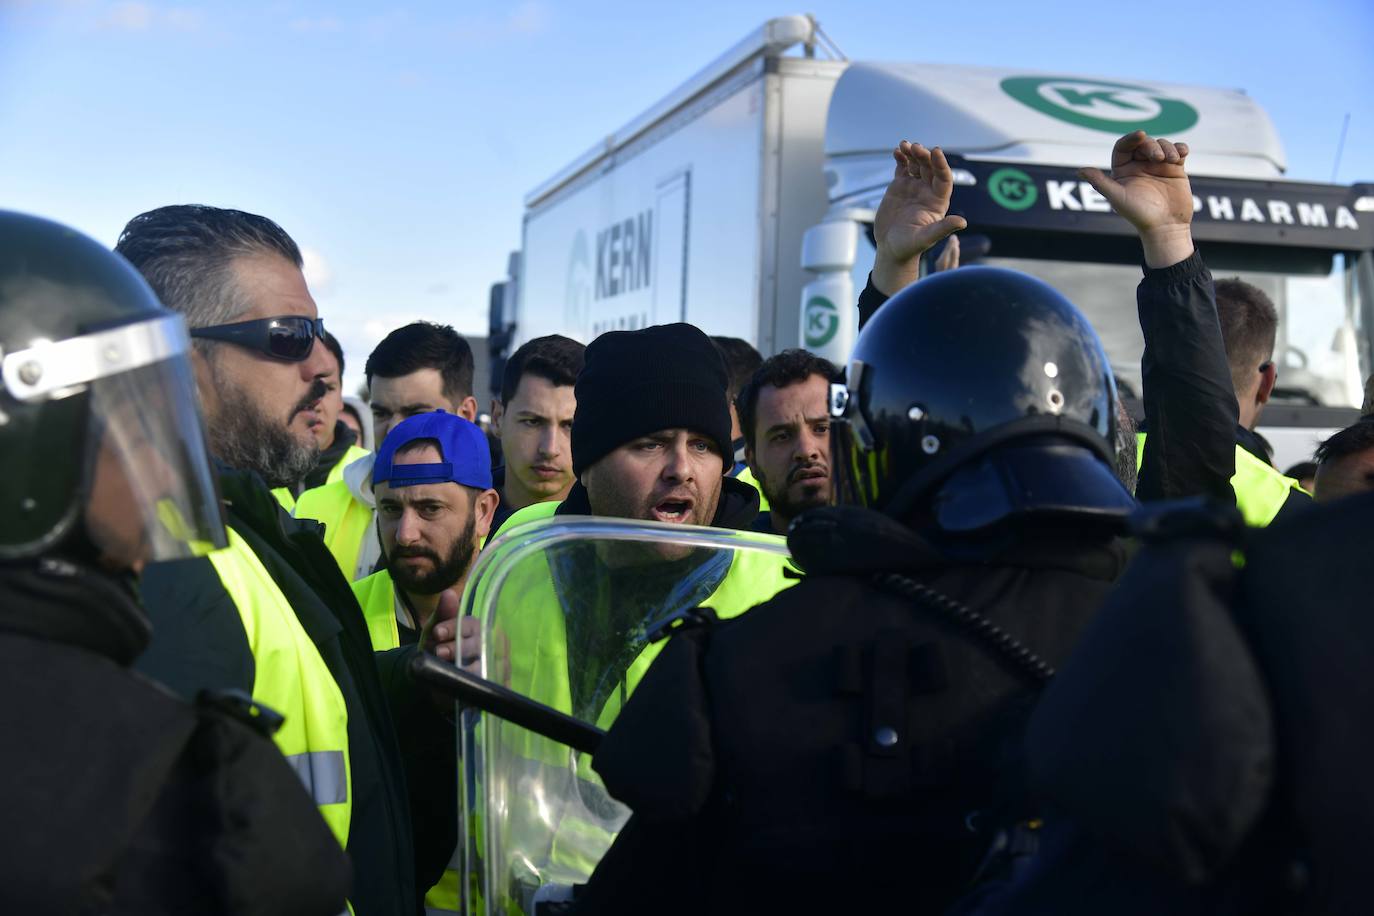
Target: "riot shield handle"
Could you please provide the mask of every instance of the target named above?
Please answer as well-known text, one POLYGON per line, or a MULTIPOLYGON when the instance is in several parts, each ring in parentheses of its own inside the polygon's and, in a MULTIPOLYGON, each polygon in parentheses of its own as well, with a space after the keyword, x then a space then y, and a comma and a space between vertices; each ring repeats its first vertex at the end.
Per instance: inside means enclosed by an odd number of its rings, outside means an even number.
POLYGON ((415 680, 441 692, 461 703, 488 713, 586 754, 594 754, 605 735, 603 730, 462 669, 433 655, 421 652, 415 655, 409 665, 411 675, 415 680))

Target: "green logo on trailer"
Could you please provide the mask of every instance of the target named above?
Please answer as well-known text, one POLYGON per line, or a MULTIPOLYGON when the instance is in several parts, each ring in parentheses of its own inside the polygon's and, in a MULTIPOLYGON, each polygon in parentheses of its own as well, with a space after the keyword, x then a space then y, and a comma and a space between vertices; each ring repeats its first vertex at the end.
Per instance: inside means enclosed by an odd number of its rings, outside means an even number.
POLYGON ((834 303, 822 296, 814 296, 807 301, 804 312, 805 320, 805 345, 810 348, 823 347, 834 339, 839 327, 839 317, 838 310, 834 303))
POLYGON ((1031 177, 1019 169, 1007 167, 996 170, 987 179, 988 192, 994 202, 1006 209, 1014 211, 1023 211, 1033 206, 1038 198, 1038 188, 1031 177))
POLYGON ((1198 111, 1185 102, 1164 96, 1149 88, 1136 85, 1061 77, 1008 77, 1001 82, 1001 88, 1014 99, 1042 113, 1071 124, 1104 132, 1122 134, 1141 129, 1153 135, 1178 133, 1192 128, 1199 120, 1198 111))

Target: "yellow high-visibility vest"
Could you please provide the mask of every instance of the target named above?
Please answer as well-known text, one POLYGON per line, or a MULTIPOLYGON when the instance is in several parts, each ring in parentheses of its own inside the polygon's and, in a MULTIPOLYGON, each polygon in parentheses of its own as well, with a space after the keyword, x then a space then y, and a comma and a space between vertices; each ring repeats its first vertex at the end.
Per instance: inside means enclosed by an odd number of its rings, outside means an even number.
MULTIPOLYGON (((507 648, 489 661, 504 686, 563 712, 574 715, 564 611, 557 595, 552 570, 542 556, 528 559, 505 577, 496 608, 497 620, 484 623, 484 634, 494 634, 495 644, 507 648)), ((786 576, 787 558, 755 551, 739 551, 712 592, 698 603, 715 611, 721 620, 736 616, 796 583, 797 578, 786 576)), ((600 825, 569 816, 561 819, 554 830, 547 864, 563 875, 587 875, 613 838, 600 825)), ((667 641, 647 643, 619 674, 615 689, 601 702, 594 719, 599 727, 608 728, 667 641)), ((543 766, 559 767, 567 751, 547 738, 516 730, 518 744, 505 749, 507 763, 526 767, 535 782, 543 766)), ((517 510, 502 527, 503 533, 555 514, 559 504, 545 501, 517 510)), ((513 803, 506 816, 512 819, 533 818, 531 831, 538 833, 538 813, 513 803)), ((483 583, 477 582, 479 608, 485 606, 480 595, 483 583)), ((589 771, 582 778, 595 782, 595 775, 589 771)), ((484 801, 479 798, 476 802, 480 813, 484 801)))
MULTIPOLYGON (((325 486, 337 482, 342 485, 344 467, 356 460, 371 453, 355 445, 348 448, 341 459, 331 468, 326 480, 325 486)), ((271 490, 272 494, 283 508, 297 517, 313 518, 323 521, 315 516, 307 514, 298 515, 300 502, 287 487, 278 487, 271 490)), ((344 570, 346 578, 352 579, 354 571, 350 568, 344 570)), ((304 499, 304 492, 300 499, 304 499)))
POLYGON ((296 503, 293 515, 298 518, 308 518, 321 522, 325 527, 323 541, 347 580, 354 581, 363 544, 373 528, 374 510, 356 499, 346 482, 341 478, 336 481, 305 491, 296 503))
POLYGON ((749 485, 759 492, 760 504, 760 512, 766 512, 770 511, 770 507, 769 502, 761 487, 751 469, 747 466, 734 478, 749 485))
POLYGON ((336 681, 287 600, 254 551, 233 528, 229 528, 229 546, 207 555, 239 612, 254 661, 253 699, 284 715, 284 724, 272 738, 295 770, 341 845, 346 848, 349 834, 352 798, 346 703, 336 681))
MULTIPOLYGON (((1239 445, 1235 445, 1235 472, 1231 480, 1237 506, 1248 525, 1254 527, 1264 527, 1271 523, 1294 492, 1307 496, 1298 480, 1286 476, 1239 445)), ((1146 433, 1137 433, 1137 462, 1143 462, 1146 433)))
POLYGON ((352 445, 346 451, 342 457, 331 469, 325 483, 335 483, 343 480, 343 474, 345 467, 362 457, 371 454, 368 450, 356 445, 352 445))

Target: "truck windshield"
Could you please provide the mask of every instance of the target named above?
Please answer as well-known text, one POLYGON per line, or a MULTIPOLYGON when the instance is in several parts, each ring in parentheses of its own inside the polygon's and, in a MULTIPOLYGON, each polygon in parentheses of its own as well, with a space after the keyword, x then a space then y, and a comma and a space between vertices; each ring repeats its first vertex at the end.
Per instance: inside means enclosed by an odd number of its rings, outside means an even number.
MULTIPOLYGON (((1216 256, 1210 248, 1204 253, 1215 279, 1237 277, 1264 290, 1274 302, 1279 316, 1275 353, 1278 376, 1276 399, 1295 403, 1348 407, 1361 407, 1364 383, 1370 372, 1371 297, 1369 287, 1369 253, 1301 252, 1299 256, 1276 259, 1288 263, 1258 263, 1253 255, 1238 257, 1216 256)), ((1061 291, 1087 315, 1100 335, 1125 394, 1137 398, 1141 392, 1140 362, 1143 345, 1135 304, 1135 291, 1142 275, 1137 265, 1075 262, 1040 258, 1000 257, 993 255, 978 261, 982 264, 1016 269, 1038 276, 1061 291)))

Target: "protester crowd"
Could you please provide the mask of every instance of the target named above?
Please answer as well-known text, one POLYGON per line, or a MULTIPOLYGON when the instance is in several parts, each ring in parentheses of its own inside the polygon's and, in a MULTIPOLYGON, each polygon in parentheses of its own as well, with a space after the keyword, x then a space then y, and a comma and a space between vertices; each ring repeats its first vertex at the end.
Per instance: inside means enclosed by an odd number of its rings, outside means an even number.
POLYGON ((770 355, 685 323, 606 333, 588 342, 537 335, 508 356, 484 429, 471 347, 451 326, 418 321, 390 331, 365 358, 366 406, 342 397, 345 356, 306 286, 298 244, 269 217, 204 206, 170 205, 133 217, 112 252, 36 217, 0 213, 0 465, 0 678, 11 690, 0 895, 10 912, 407 914, 457 912, 471 888, 457 866, 477 822, 458 822, 462 725, 449 698, 411 677, 412 660, 425 652, 608 730, 592 762, 599 784, 634 813, 584 882, 541 912, 1360 912, 1370 790, 1347 753, 1367 731, 1374 630, 1360 616, 1359 550, 1374 477, 1374 416, 1330 436, 1308 465, 1280 473, 1256 430, 1276 386, 1276 309, 1262 291, 1238 279, 1213 279, 1192 239, 1186 145, 1134 132, 1115 143, 1110 171, 1082 171, 1142 240, 1143 423, 1128 416, 1097 334, 1071 301, 1024 273, 960 264, 957 243, 922 277, 921 256, 964 225, 948 208, 954 179, 941 150, 903 141, 873 230, 878 254, 857 306, 862 331, 846 367, 797 348, 770 355), (517 594, 527 613, 493 646, 459 600, 485 547, 525 524, 588 516, 748 531, 786 551, 711 555, 663 546, 647 561, 619 564, 600 554, 554 562, 517 594), (570 669, 589 644, 631 632, 638 642, 594 679, 570 669), (667 639, 642 631, 668 616, 667 639))

